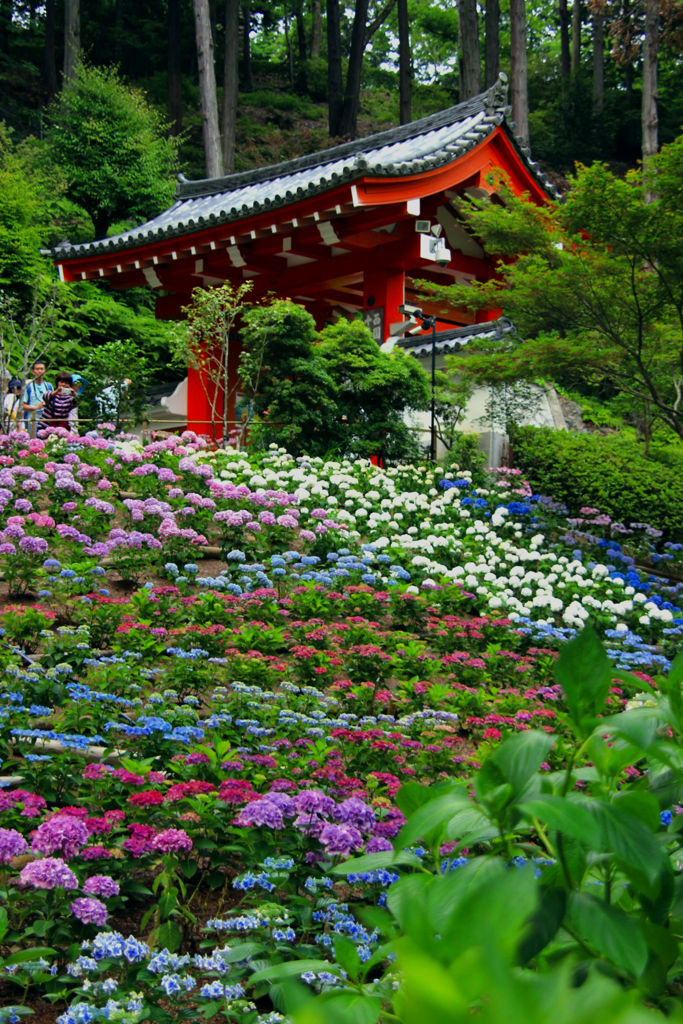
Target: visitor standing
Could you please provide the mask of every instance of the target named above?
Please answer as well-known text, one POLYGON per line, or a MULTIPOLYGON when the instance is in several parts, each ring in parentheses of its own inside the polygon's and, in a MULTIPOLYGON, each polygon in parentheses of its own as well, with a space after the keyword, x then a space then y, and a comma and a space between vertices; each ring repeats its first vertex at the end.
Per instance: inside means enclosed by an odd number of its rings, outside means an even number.
POLYGON ((69 418, 70 414, 77 404, 71 374, 62 371, 55 377, 55 390, 46 393, 44 400, 44 410, 42 418, 42 426, 69 428, 69 418))
POLYGON ((5 431, 9 432, 18 428, 20 419, 23 414, 23 388, 21 379, 17 377, 12 377, 9 382, 3 404, 5 431))
POLYGON ((24 400, 25 428, 30 430, 31 422, 35 417, 36 425, 38 425, 42 416, 42 411, 46 394, 53 391, 53 386, 45 380, 46 366, 42 361, 35 361, 32 367, 33 378, 27 384, 24 395, 24 400))

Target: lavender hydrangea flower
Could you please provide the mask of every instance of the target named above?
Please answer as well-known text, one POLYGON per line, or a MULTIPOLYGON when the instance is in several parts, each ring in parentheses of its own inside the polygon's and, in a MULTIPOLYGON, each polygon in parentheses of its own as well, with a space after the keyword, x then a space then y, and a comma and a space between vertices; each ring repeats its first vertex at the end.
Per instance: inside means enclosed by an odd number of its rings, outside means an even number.
POLYGON ((31 848, 33 852, 49 855, 58 853, 67 859, 74 857, 89 841, 90 835, 87 827, 81 820, 65 815, 58 815, 45 821, 39 826, 34 835, 31 848))
POLYGON ((89 897, 83 897, 75 900, 70 906, 71 911, 83 924, 95 924, 99 926, 104 926, 107 921, 108 914, 106 906, 100 900, 89 897))
POLYGON ((372 836, 367 842, 365 848, 365 852, 369 854, 372 853, 394 850, 392 844, 386 839, 380 836, 372 836))
POLYGON ((21 870, 18 881, 20 885, 28 885, 38 889, 51 890, 55 888, 63 888, 67 890, 73 890, 78 888, 78 881, 75 875, 62 859, 47 857, 28 864, 21 870))
POLYGON ((13 858, 23 854, 28 850, 28 845, 25 839, 18 831, 11 829, 0 828, 0 862, 5 864, 11 862, 13 858))
POLYGON ((19 544, 20 548, 24 551, 33 554, 44 554, 48 549, 48 542, 43 538, 30 536, 26 536, 20 539, 19 544))
POLYGON ((87 879, 83 887, 84 894, 93 895, 105 897, 105 898, 117 896, 120 890, 119 884, 112 878, 106 875, 94 875, 87 879))
POLYGON ((270 828, 278 830, 284 828, 284 822, 283 815, 279 807, 274 802, 263 800, 258 801, 253 801, 245 806, 240 813, 238 820, 238 824, 243 825, 265 825, 270 828))
POLYGON ((354 851, 361 849, 363 845, 363 840, 359 831, 351 825, 344 825, 328 824, 323 829, 320 835, 320 842, 326 849, 327 855, 335 855, 348 856, 354 851))
POLYGON ((336 805, 334 801, 320 790, 314 789, 302 791, 294 797, 294 802, 296 809, 300 814, 313 813, 328 815, 332 815, 336 810, 336 805))
POLYGON ((352 797, 343 801, 339 804, 334 816, 340 822, 353 825, 360 829, 368 830, 374 826, 376 820, 375 811, 367 804, 362 800, 356 797, 352 797))

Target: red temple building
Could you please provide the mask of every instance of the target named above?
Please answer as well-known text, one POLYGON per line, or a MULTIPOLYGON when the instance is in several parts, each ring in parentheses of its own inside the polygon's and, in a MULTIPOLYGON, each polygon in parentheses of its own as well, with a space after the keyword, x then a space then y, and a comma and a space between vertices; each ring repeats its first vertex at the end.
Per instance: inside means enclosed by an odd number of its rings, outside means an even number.
MULTIPOLYGON (((502 169, 515 193, 528 193, 537 204, 553 199, 556 191, 514 133, 504 74, 493 88, 472 99, 412 123, 287 162, 208 180, 180 181, 174 206, 143 225, 115 237, 78 245, 63 244, 52 252, 63 282, 106 278, 114 289, 148 286, 157 290, 156 316, 165 319, 180 319, 194 288, 253 280, 253 301, 270 293, 297 301, 310 311, 320 329, 332 316, 361 312, 379 344, 400 332, 400 304, 416 302, 414 279, 446 283, 490 278, 495 266, 477 240, 465 229, 454 202, 463 195, 482 196, 494 190, 488 179, 494 169, 502 169)), ((197 371, 190 369, 188 379, 187 426, 208 433, 209 403, 197 371)), ((472 313, 454 308, 440 328, 473 324, 472 313)), ((231 344, 229 373, 236 383, 239 347, 231 344)), ((428 302, 420 302, 425 313, 443 313, 443 303, 431 310, 428 302)), ((235 419, 233 396, 228 419, 235 419)))

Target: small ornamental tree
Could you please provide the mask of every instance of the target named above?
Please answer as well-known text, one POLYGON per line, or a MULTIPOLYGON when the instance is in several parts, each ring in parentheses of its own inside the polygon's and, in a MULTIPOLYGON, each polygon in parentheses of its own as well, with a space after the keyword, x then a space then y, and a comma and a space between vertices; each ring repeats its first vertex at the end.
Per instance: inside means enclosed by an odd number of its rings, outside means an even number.
POLYGON ((222 424, 222 436, 226 444, 229 432, 228 413, 229 402, 232 396, 229 384, 230 343, 236 341, 236 322, 245 311, 245 299, 252 287, 251 282, 246 282, 235 288, 227 281, 223 286, 207 289, 199 287, 194 289, 190 305, 182 309, 187 315, 187 322, 174 335, 174 361, 198 371, 200 382, 209 404, 210 431, 215 440, 218 424, 222 424))
POLYGON ((94 68, 81 63, 73 80, 50 110, 47 136, 52 157, 61 167, 68 181, 68 196, 91 216, 97 238, 104 238, 112 224, 119 220, 144 220, 158 213, 171 203, 174 193, 174 174, 177 169, 178 138, 167 134, 168 126, 140 90, 124 85, 116 68, 94 68))
POLYGON ((244 348, 241 357, 240 374, 246 397, 254 414, 260 418, 261 438, 265 444, 275 442, 286 446, 292 454, 320 455, 334 447, 338 431, 337 386, 316 348, 318 337, 312 316, 301 306, 289 300, 276 300, 269 305, 252 307, 245 313, 242 334, 244 348))
POLYGON ((82 374, 87 379, 78 413, 89 430, 102 420, 110 423, 117 432, 124 427, 140 423, 144 416, 146 404, 145 388, 150 376, 147 360, 132 341, 128 340, 111 342, 93 350, 82 374))
POLYGON ((325 369, 336 385, 339 424, 338 447, 342 453, 368 457, 374 455, 394 461, 416 456, 419 451, 419 438, 409 429, 403 417, 406 409, 427 409, 430 401, 429 378, 417 360, 398 349, 389 354, 381 351, 362 320, 349 321, 341 319, 335 324, 324 329, 317 352, 325 369))

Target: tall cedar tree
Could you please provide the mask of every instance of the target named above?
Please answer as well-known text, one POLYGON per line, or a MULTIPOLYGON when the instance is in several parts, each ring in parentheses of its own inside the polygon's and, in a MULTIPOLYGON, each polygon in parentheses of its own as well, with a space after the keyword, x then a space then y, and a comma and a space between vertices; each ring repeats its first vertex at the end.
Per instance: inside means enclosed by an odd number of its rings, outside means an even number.
POLYGON ((479 42, 479 32, 476 0, 458 0, 459 30, 459 97, 461 101, 471 98, 481 92, 481 60, 479 42))
POLYGON ((399 37, 399 119, 401 124, 411 123, 412 118, 412 68, 410 34, 410 26, 407 0, 398 0, 397 5, 399 37))
POLYGON ((490 88, 497 82, 500 71, 500 0, 487 0, 485 15, 485 88, 490 88))
POLYGON ((65 21, 64 44, 63 81, 64 88, 76 78, 77 69, 81 56, 81 0, 65 0, 64 7, 65 21))
POLYGON ((239 56, 239 0, 225 0, 225 41, 224 64, 224 80, 221 123, 223 168, 226 174, 234 169, 235 157, 239 72, 238 66, 239 56))
POLYGON ((168 46, 167 55, 168 90, 168 114, 171 132, 175 135, 179 135, 182 130, 182 77, 181 20, 182 0, 168 0, 167 19, 168 46))
POLYGON ((526 146, 529 142, 529 120, 527 56, 527 29, 525 0, 510 0, 510 48, 511 94, 512 115, 517 127, 517 132, 526 146))
POLYGON ((201 115, 207 178, 221 177, 223 171, 214 58, 214 47, 210 15, 209 0, 193 0, 198 64, 201 115))

